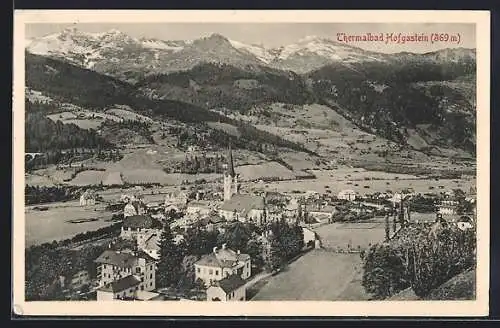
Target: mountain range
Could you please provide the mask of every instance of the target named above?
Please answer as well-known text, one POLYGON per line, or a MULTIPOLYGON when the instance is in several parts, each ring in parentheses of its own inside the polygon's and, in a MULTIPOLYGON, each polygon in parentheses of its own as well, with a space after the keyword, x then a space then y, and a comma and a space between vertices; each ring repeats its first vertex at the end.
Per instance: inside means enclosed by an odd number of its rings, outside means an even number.
POLYGON ((124 79, 129 79, 136 74, 166 73, 176 71, 188 70, 201 63, 216 63, 227 64, 242 68, 256 70, 263 66, 304 74, 330 64, 339 63, 347 65, 368 62, 389 62, 401 60, 444 62, 467 60, 475 60, 475 50, 462 48, 448 49, 423 54, 401 53, 391 55, 368 51, 326 38, 312 36, 306 37, 292 44, 276 48, 267 48, 261 45, 248 44, 230 39, 216 33, 193 40, 162 40, 150 38, 135 38, 116 30, 99 33, 82 32, 74 28, 67 28, 61 32, 37 38, 26 40, 26 50, 31 53, 61 59, 73 64, 124 79))
POLYGON ((27 86, 46 95, 81 105, 102 108, 114 104, 126 104, 138 110, 147 110, 185 121, 195 117, 199 120, 221 120, 212 111, 220 109, 234 111, 244 115, 252 115, 252 109, 275 103, 296 105, 321 104, 340 114, 363 130, 403 144, 415 145, 412 140, 418 139, 422 147, 455 147, 474 154, 476 122, 475 81, 476 57, 474 49, 454 48, 421 54, 409 53, 383 54, 368 51, 324 38, 308 37, 290 45, 272 49, 231 40, 219 34, 214 34, 194 40, 179 40, 169 41, 146 38, 135 38, 116 30, 100 33, 88 33, 66 28, 63 32, 29 40, 26 44, 27 86))

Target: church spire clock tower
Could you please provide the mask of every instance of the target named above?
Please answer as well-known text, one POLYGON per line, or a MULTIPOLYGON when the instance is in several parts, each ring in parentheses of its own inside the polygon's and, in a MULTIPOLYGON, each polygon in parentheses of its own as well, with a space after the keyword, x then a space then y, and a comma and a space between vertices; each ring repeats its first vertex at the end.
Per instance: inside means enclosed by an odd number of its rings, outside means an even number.
POLYGON ((237 176, 235 172, 232 154, 231 144, 229 144, 228 155, 228 160, 224 174, 224 200, 230 200, 233 195, 238 193, 238 181, 237 176))

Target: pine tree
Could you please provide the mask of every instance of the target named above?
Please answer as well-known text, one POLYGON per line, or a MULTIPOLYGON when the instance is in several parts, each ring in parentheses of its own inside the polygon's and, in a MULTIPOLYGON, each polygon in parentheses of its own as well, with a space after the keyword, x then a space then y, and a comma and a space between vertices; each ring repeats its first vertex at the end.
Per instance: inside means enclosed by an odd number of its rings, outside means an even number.
POLYGON ((386 241, 389 241, 390 237, 390 232, 389 217, 387 214, 385 217, 385 237, 386 241))
POLYGON ((265 260, 267 269, 272 272, 280 268, 282 264, 283 261, 282 256, 280 252, 280 244, 278 239, 274 235, 270 237, 270 242, 269 240, 268 248, 265 260))
POLYGON ((160 259, 158 263, 158 271, 156 274, 157 286, 162 287, 168 287, 174 285, 176 285, 180 278, 180 273, 182 268, 183 252, 174 244, 173 237, 169 224, 165 224, 159 243, 160 249, 160 259))

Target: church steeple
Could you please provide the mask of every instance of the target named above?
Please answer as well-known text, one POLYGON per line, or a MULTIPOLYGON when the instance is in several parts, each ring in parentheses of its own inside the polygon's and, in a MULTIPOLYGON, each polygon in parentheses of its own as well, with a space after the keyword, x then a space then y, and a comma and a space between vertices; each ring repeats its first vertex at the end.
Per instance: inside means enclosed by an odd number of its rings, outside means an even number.
POLYGON ((224 174, 224 200, 230 200, 233 195, 238 193, 239 190, 238 185, 238 178, 235 172, 232 154, 231 144, 229 144, 227 161, 226 168, 224 174))
POLYGON ((231 143, 229 143, 228 156, 228 161, 227 165, 228 169, 228 173, 231 177, 235 177, 235 173, 233 160, 232 153, 231 143))

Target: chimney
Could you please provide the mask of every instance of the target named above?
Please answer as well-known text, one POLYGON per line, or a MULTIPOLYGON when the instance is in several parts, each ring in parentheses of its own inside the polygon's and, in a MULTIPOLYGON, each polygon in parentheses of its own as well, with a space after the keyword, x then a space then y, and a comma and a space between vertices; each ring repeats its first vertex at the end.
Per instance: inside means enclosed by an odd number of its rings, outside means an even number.
POLYGON ((217 247, 213 247, 213 253, 216 253, 217 249, 217 247))
POLYGON ((222 245, 222 249, 226 249, 227 244, 225 243, 222 245))

